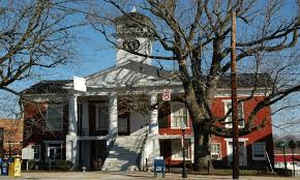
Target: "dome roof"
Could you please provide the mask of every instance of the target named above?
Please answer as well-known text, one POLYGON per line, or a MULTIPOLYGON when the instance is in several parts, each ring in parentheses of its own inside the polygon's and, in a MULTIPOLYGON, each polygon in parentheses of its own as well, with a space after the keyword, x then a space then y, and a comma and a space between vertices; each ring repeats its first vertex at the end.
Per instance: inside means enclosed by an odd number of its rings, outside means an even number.
POLYGON ((149 25, 154 27, 155 26, 152 22, 150 18, 142 14, 135 12, 131 12, 126 14, 125 14, 114 19, 114 20, 117 25, 120 24, 133 24, 144 25, 149 25))
POLYGON ((119 37, 127 37, 131 36, 138 37, 146 37, 150 38, 154 36, 153 35, 152 31, 155 27, 150 18, 142 14, 135 12, 130 12, 114 19, 116 26, 117 33, 115 34, 119 37))

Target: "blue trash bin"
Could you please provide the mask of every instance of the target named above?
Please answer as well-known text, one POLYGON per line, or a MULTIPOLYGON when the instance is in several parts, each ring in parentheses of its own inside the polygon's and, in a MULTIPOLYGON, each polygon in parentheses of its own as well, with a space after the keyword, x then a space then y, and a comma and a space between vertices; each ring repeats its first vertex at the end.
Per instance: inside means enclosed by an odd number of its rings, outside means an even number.
POLYGON ((163 178, 164 176, 165 178, 165 169, 166 171, 165 161, 162 159, 155 159, 154 162, 154 174, 155 178, 158 174, 159 173, 161 173, 163 178))
POLYGON ((2 162, 3 162, 1 157, 0 160, 0 176, 2 173, 2 162))
POLYGON ((2 161, 1 175, 4 176, 8 176, 8 163, 6 161, 2 161))

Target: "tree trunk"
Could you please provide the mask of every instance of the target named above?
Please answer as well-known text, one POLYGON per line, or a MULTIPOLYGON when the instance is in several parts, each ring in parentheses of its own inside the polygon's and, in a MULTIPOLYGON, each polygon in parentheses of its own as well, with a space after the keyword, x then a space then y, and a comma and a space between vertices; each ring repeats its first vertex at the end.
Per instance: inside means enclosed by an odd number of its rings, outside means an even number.
POLYGON ((193 123, 194 137, 194 165, 193 167, 195 171, 208 171, 213 169, 212 163, 211 161, 210 154, 209 141, 210 143, 209 129, 206 129, 207 126, 202 125, 198 123, 193 123))

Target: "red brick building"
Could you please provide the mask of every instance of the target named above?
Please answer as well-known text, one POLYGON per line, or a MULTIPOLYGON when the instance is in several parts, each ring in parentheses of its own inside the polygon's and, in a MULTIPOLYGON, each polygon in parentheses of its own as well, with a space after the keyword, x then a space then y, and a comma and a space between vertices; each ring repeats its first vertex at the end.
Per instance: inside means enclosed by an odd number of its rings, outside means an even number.
MULTIPOLYGON (((51 95, 48 96, 44 99, 35 101, 25 102, 23 103, 24 111, 24 137, 24 141, 23 143, 25 148, 32 148, 34 152, 34 159, 40 167, 44 166, 48 166, 48 163, 51 158, 55 158, 52 160, 66 160, 66 142, 66 135, 68 131, 68 105, 60 104, 60 109, 51 108, 53 104, 49 102, 49 98, 54 99, 51 95), (49 120, 58 116, 59 122, 51 121, 49 120), (50 115, 54 113, 54 117, 50 115)), ((34 89, 36 88, 45 90, 49 93, 51 93, 51 87, 55 87, 61 82, 57 81, 55 85, 50 83, 47 88, 39 85, 43 85, 45 83, 38 83, 39 87, 35 86, 31 87, 34 89)), ((37 97, 40 98, 40 95, 44 92, 38 91, 37 97)), ((56 88, 54 93, 58 94, 61 92, 56 88)), ((37 100, 34 97, 33 100, 37 100)), ((33 93, 31 92, 25 92, 28 93, 33 93)))
MULTIPOLYGON (((194 135, 189 115, 185 103, 172 100, 162 103, 162 94, 168 89, 171 97, 182 96, 184 91, 182 82, 178 79, 165 77, 174 77, 174 74, 152 65, 152 59, 136 55, 121 49, 116 49, 116 65, 82 78, 75 77, 73 81, 43 81, 34 85, 23 92, 25 97, 30 98, 33 103, 29 104, 24 102, 26 128, 32 128, 26 136, 26 144, 32 144, 41 160, 45 162, 58 159, 71 161, 73 166, 80 167, 84 166, 90 169, 99 169, 99 164, 103 165, 102 170, 110 170, 114 171, 142 168, 150 166, 153 159, 162 156, 168 165, 173 166, 180 165, 183 160, 182 144, 186 146, 186 159, 192 163, 194 159, 194 135), (150 108, 146 111, 139 111, 139 106, 155 107, 159 104, 158 108, 150 108), (185 138, 183 143, 182 133, 185 128, 185 138), (143 100, 144 104, 140 104, 139 98, 143 100), (122 103, 125 98, 130 101, 122 103)), ((264 126, 245 136, 239 138, 241 148, 240 163, 241 167, 257 168, 266 167, 273 164, 273 150, 271 112, 270 107, 265 107, 255 115, 253 126, 257 127, 263 124, 264 126)), ((117 43, 134 48, 151 56, 154 39, 148 36, 152 29, 145 28, 136 28, 130 17, 137 18, 150 26, 153 25, 150 18, 135 12, 128 15, 115 18, 117 43), (126 37, 128 32, 136 37, 130 40, 126 37)), ((254 106, 262 100, 268 92, 270 77, 266 74, 246 74, 238 74, 238 98, 252 97, 239 104, 240 128, 244 127, 254 106)), ((219 80, 214 97, 214 103, 210 108, 216 117, 223 117, 231 107, 231 90, 229 74, 219 75, 219 80)), ((211 150, 211 156, 216 166, 230 166, 232 157, 232 138, 212 137, 210 142, 211 150)), ((231 128, 229 122, 219 128, 231 128)), ((232 117, 228 116, 225 121, 230 122, 232 117)), ((208 80, 208 77, 197 77, 201 79, 208 80)))
MULTIPOLYGON (((24 103, 25 117, 24 146, 31 145, 35 150, 35 155, 36 159, 46 162, 54 153, 57 160, 66 160, 68 155, 67 142, 67 136, 70 130, 70 123, 74 115, 70 106, 70 95, 61 87, 67 87, 67 84, 73 81, 44 81, 33 86, 24 93, 37 101, 34 103, 24 103), (51 118, 57 120, 52 122, 51 118), (51 113, 54 117, 50 117, 51 113), (56 103, 53 102, 55 98, 56 103)), ((191 127, 191 120, 183 103, 175 102, 171 101, 164 103, 157 111, 159 150, 159 155, 164 157, 168 166, 176 166, 182 164, 182 151, 181 147, 182 137, 182 121, 184 121, 185 131, 185 145, 187 149, 186 156, 187 161, 193 162, 194 152, 194 144, 193 131, 191 127)), ((107 158, 109 147, 107 144, 108 140, 96 140, 106 137, 109 133, 109 119, 99 119, 99 117, 107 118, 107 114, 104 116, 105 112, 97 104, 107 101, 98 97, 93 96, 89 98, 84 97, 78 99, 77 112, 78 121, 75 125, 77 129, 80 147, 76 152, 80 154, 89 151, 91 152, 89 160, 85 160, 85 155, 79 155, 78 159, 78 163, 88 161, 93 166, 92 159, 99 157, 107 158), (89 102, 84 109, 84 101, 89 102), (101 127, 97 128, 101 122, 104 123, 101 127), (89 146, 88 150, 84 149, 89 146)), ((256 114, 254 121, 254 126, 261 127, 247 135, 239 137, 240 145, 240 166, 246 168, 264 168, 272 166, 274 161, 273 152, 272 126, 271 111, 270 107, 265 107, 256 114)), ((215 167, 230 167, 232 159, 232 139, 212 135, 210 143, 211 149, 211 158, 215 167)), ((140 121, 138 126, 132 111, 118 116, 118 133, 120 138, 126 136, 129 140, 132 133, 139 130, 140 127, 147 127, 146 121, 140 121), (126 122, 120 122, 126 120, 126 122)), ((216 117, 224 117, 231 105, 230 94, 230 89, 223 87, 222 93, 217 94, 212 105, 212 111, 216 117)), ((239 106, 240 128, 243 128, 246 124, 250 113, 253 109, 264 97, 264 93, 257 93, 249 100, 242 102, 239 106)), ((245 88, 239 91, 238 99, 242 99, 249 96, 247 87, 250 83, 244 84, 239 81, 239 85, 245 88)), ((224 124, 221 128, 231 128, 231 124, 224 124)), ((249 78, 249 75, 241 75, 241 78, 249 78)), ((162 94, 158 93, 156 98, 160 99, 162 94)), ((224 121, 230 121, 230 116, 224 121)), ((146 153, 148 147, 144 146, 146 153)), ((177 96, 173 92, 172 97, 177 96)))
POLYGON ((0 119, 0 156, 3 157, 13 156, 17 155, 21 155, 22 150, 23 136, 23 121, 18 119, 0 119))
MULTIPOLYGON (((240 149, 240 166, 251 168, 255 168, 268 167, 273 166, 273 147, 272 128, 271 111, 270 107, 265 107, 257 113, 254 122, 254 126, 261 127, 247 135, 239 137, 240 149)), ((214 136, 211 144, 212 154, 212 158, 218 163, 222 163, 223 166, 229 166, 232 160, 232 138, 226 138, 214 136)), ((264 94, 256 94, 253 98, 240 104, 239 111, 239 115, 241 119, 239 127, 243 128, 247 122, 249 116, 254 107, 264 98, 264 94)), ((213 106, 214 111, 216 115, 221 117, 225 115, 227 109, 226 107, 228 102, 231 103, 229 97, 217 97, 213 106)), ((224 128, 231 128, 231 124, 226 124, 224 128)), ((244 99, 246 95, 241 95, 237 98, 244 99)))
MULTIPOLYGON (((270 107, 266 107, 257 113, 254 123, 255 126, 260 126, 264 123, 263 127, 258 129, 247 135, 239 137, 240 147, 240 165, 243 167, 253 168, 268 167, 273 166, 273 151, 272 128, 271 111, 270 107)), ((176 128, 172 127, 172 116, 176 110, 172 110, 172 103, 168 103, 166 106, 167 112, 159 111, 159 133, 162 138, 160 141, 161 153, 169 165, 179 165, 183 161, 178 158, 174 157, 174 153, 172 153, 172 146, 177 136, 177 143, 180 144, 180 136, 182 135, 182 131, 179 126, 176 128)), ((229 167, 232 160, 232 139, 212 135, 210 144, 211 146, 211 158, 216 166, 229 167)), ((256 105, 259 102, 264 98, 264 94, 257 94, 250 100, 246 101, 239 105, 239 112, 240 118, 244 120, 240 124, 240 128, 244 127, 250 113, 256 105)), ((216 117, 224 117, 228 109, 228 106, 231 102, 230 96, 217 95, 211 108, 216 117)), ((191 125, 191 121, 188 121, 186 131, 185 129, 186 136, 189 140, 193 134, 191 125)), ((187 143, 188 148, 187 159, 191 161, 193 154, 192 144, 190 140, 187 143)), ((231 124, 226 124, 223 128, 231 128, 231 124)), ((246 97, 245 93, 237 98, 242 99, 246 97)))

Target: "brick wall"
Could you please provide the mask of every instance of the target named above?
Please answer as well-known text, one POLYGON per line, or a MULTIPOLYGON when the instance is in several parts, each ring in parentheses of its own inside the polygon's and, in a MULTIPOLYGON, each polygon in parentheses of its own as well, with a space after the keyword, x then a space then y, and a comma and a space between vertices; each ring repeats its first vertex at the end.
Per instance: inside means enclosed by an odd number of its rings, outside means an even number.
POLYGON ((41 103, 26 103, 24 106, 24 147, 28 145, 29 144, 39 144, 44 140, 65 140, 65 137, 67 132, 68 124, 68 106, 66 105, 64 106, 63 111, 64 115, 63 116, 63 130, 61 131, 48 131, 46 127, 46 121, 45 121, 47 109, 47 104, 48 103, 45 102, 41 103))
POLYGON ((1 156, 6 155, 10 155, 8 154, 15 155, 21 155, 23 139, 23 120, 15 119, 0 119, 0 128, 3 128, 4 132, 3 143, 3 152, 1 152, 1 156))

